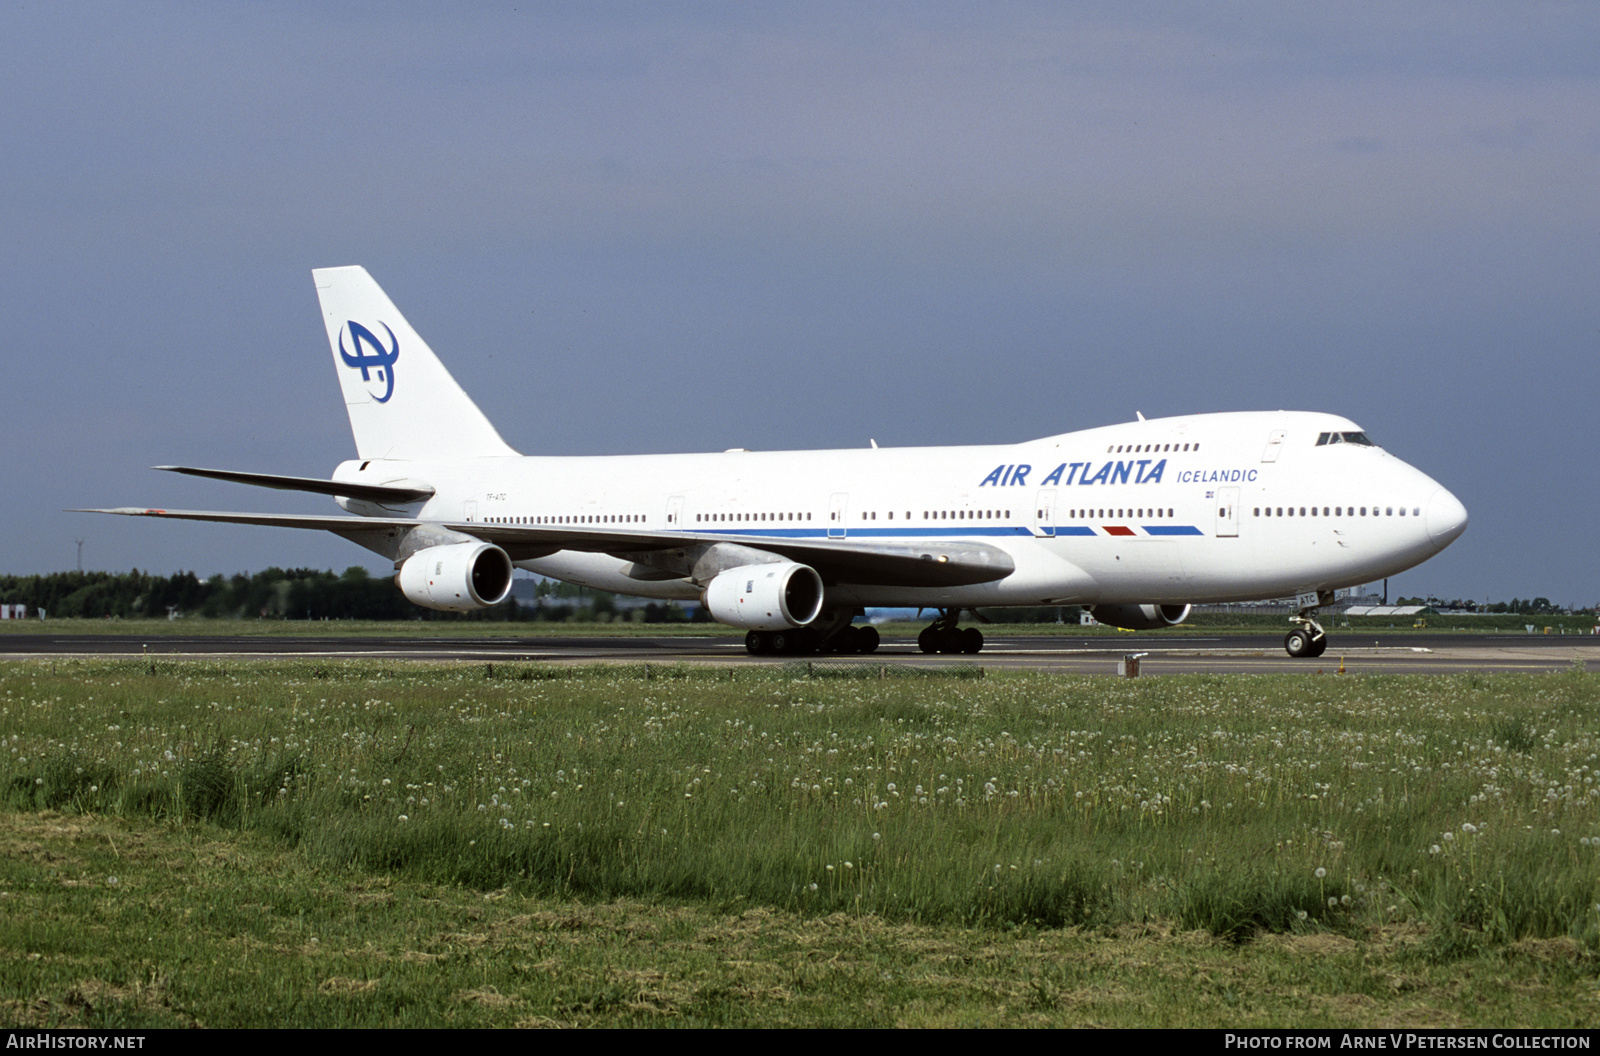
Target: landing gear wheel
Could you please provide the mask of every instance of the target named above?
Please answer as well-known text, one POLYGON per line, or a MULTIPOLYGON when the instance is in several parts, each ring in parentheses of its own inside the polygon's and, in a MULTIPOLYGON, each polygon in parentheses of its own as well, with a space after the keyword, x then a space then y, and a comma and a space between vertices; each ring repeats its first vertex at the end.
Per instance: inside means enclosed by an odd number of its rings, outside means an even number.
POLYGON ((1303 629, 1297 629, 1288 633, 1284 640, 1284 647, 1288 655, 1293 658, 1304 658, 1318 655, 1314 652, 1315 646, 1311 633, 1303 629))
POLYGON ((969 627, 961 630, 962 646, 961 651, 966 654, 975 655, 981 651, 984 641, 981 631, 974 627, 969 627))
POLYGON ((770 632, 768 637, 769 645, 769 651, 774 654, 791 654, 796 652, 797 638, 792 632, 784 631, 770 632))
POLYGON ((938 650, 938 632, 932 627, 927 627, 920 632, 917 640, 920 651, 925 654, 932 654, 938 650))
POLYGON ((1310 657, 1318 657, 1324 654, 1327 648, 1329 638, 1325 635, 1320 638, 1314 639, 1311 652, 1307 654, 1310 657))
POLYGON ((869 654, 876 651, 880 643, 880 636, 876 627, 866 626, 857 629, 857 651, 863 654, 869 654))
POLYGON ((942 654, 956 654, 963 651, 964 643, 962 631, 954 626, 942 628, 937 633, 937 651, 942 654))
POLYGON ((770 644, 767 640, 767 636, 762 632, 752 630, 746 634, 745 646, 749 655, 761 655, 769 651, 770 644))

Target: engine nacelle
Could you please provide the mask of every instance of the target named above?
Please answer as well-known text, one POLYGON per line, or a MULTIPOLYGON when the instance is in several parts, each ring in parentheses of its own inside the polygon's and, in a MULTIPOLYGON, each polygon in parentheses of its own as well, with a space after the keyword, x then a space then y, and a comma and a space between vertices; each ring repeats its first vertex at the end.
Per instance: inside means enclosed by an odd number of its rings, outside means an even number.
POLYGON ((1100 605, 1089 608, 1090 614, 1097 622, 1128 630, 1151 630, 1176 625, 1184 621, 1190 613, 1190 605, 1147 605, 1100 605))
POLYGON ((771 631, 802 627, 816 619, 823 605, 824 589, 820 575, 808 566, 792 562, 774 562, 736 567, 717 574, 702 592, 702 603, 713 618, 722 623, 746 630, 771 631))
POLYGON ((480 542, 464 542, 424 548, 405 560, 395 578, 397 584, 407 599, 418 605, 437 610, 465 612, 488 607, 503 601, 510 592, 514 569, 509 556, 497 546, 480 542))

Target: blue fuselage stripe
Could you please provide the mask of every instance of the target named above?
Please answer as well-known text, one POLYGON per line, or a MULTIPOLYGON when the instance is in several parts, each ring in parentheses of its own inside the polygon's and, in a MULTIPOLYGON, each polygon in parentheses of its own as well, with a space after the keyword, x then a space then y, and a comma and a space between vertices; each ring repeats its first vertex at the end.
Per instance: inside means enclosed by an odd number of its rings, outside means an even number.
MULTIPOLYGON (((1003 537, 1032 536, 1032 530, 1022 526, 958 528, 953 527, 921 528, 850 528, 832 538, 934 538, 957 539, 980 537, 1003 537)), ((697 533, 760 538, 791 539, 828 538, 827 528, 798 528, 744 529, 699 526, 689 531, 697 533)), ((1140 527, 1145 534, 1153 536, 1200 536, 1204 534, 1198 527, 1190 525, 1150 525, 1140 527)), ((1094 537, 1099 534, 1091 527, 1083 525, 1061 525, 1049 530, 1057 537, 1094 537)))

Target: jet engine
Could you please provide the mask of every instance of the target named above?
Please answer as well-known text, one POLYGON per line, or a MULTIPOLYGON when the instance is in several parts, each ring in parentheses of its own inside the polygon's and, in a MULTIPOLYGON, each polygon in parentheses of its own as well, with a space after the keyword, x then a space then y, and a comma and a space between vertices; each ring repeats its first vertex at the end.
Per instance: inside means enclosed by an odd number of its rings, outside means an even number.
POLYGON ((702 592, 702 603, 713 618, 722 623, 747 630, 768 631, 784 630, 804 626, 816 619, 823 605, 824 589, 821 577, 813 568, 793 562, 785 561, 735 567, 717 574, 702 592))
POLYGON ((1096 605, 1089 609, 1091 616, 1100 623, 1128 630, 1150 630, 1176 625, 1184 621, 1190 613, 1190 605, 1127 605, 1096 605))
POLYGON ((420 606, 438 610, 465 612, 492 606, 504 600, 511 590, 513 567, 509 556, 497 546, 480 542, 464 542, 424 548, 405 560, 395 578, 397 584, 407 599, 420 606))

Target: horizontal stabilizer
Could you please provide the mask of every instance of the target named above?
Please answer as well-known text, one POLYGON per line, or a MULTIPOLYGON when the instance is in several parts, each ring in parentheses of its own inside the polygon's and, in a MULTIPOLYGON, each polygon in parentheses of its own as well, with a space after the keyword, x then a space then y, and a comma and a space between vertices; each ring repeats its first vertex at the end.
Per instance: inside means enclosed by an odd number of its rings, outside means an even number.
POLYGON ((364 484, 291 476, 177 466, 158 466, 154 469, 201 477, 282 490, 289 490, 366 500, 381 503, 402 504, 426 500, 434 494, 433 488, 364 484))

